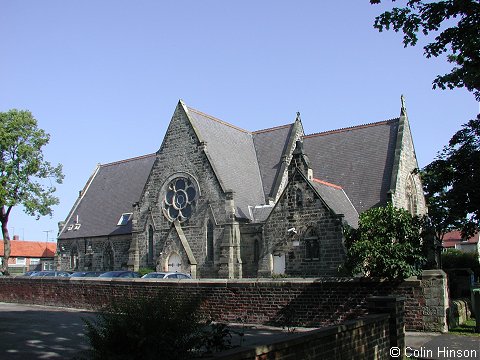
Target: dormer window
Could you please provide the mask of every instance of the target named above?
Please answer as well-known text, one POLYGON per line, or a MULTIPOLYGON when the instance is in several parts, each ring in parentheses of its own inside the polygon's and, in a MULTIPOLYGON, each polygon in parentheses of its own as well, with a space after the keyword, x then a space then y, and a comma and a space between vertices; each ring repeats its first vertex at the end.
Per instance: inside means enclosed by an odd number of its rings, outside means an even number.
POLYGON ((120 218, 117 224, 117 226, 123 226, 127 225, 127 224, 130 219, 132 215, 132 213, 123 213, 120 218))

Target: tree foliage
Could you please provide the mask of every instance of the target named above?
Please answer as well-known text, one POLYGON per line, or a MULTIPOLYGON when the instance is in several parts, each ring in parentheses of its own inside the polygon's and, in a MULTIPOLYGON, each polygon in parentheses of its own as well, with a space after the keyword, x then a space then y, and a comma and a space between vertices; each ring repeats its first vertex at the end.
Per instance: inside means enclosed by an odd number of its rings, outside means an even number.
POLYGON ((448 143, 434 161, 423 168, 421 173, 424 189, 429 207, 429 214, 440 237, 448 231, 461 228, 464 236, 471 237, 480 227, 480 114, 475 120, 471 120, 455 133, 448 143))
MULTIPOLYGON (((447 54, 447 61, 455 65, 449 73, 437 76, 433 83, 433 88, 451 89, 464 87, 475 94, 476 100, 480 101, 480 2, 476 0, 451 0, 435 1, 407 0, 404 7, 394 7, 391 11, 387 11, 376 17, 374 27, 380 31, 392 29, 396 32, 403 32, 403 43, 405 47, 417 45, 418 34, 428 35, 432 33, 436 34, 434 40, 423 47, 426 58, 437 57, 443 54, 447 54)), ((382 0, 370 0, 370 4, 379 4, 382 0)))
POLYGON ((480 266, 479 257, 478 253, 474 252, 467 252, 461 251, 457 249, 448 249, 442 253, 442 268, 448 270, 446 269, 464 268, 468 268, 472 270, 477 276, 480 275, 480 266))
POLYGON ((10 255, 10 239, 7 226, 12 208, 18 205, 22 205, 26 213, 38 217, 52 214, 52 206, 58 204, 59 200, 53 194, 56 190, 49 180, 47 186, 43 179, 52 179, 59 184, 63 181, 62 165, 53 166, 44 159, 42 149, 49 141, 49 135, 37 127, 37 122, 30 112, 15 109, 4 113, 0 113, 0 219, 5 248, 2 271, 8 274, 8 259, 10 255))
POLYGON ((422 251, 422 220, 417 217, 413 217, 407 210, 396 208, 390 203, 383 207, 369 209, 360 215, 358 229, 347 228, 345 232, 347 252, 346 270, 353 275, 360 273, 368 277, 381 277, 391 279, 402 279, 419 274, 421 270, 420 266, 425 260, 422 251))

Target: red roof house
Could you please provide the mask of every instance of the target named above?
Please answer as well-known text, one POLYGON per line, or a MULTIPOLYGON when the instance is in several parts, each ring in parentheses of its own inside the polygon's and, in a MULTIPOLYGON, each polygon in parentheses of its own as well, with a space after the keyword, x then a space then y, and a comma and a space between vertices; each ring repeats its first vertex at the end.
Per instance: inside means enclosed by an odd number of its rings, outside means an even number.
MULTIPOLYGON (((55 242, 24 241, 20 240, 15 236, 13 240, 11 240, 11 254, 8 262, 9 268, 12 272, 23 272, 29 270, 45 270, 53 268, 53 262, 56 251, 57 245, 55 242)), ((2 239, 0 242, 0 251, 1 261, 3 260, 4 252, 4 243, 2 239)))
POLYGON ((467 239, 462 238, 461 231, 452 231, 446 234, 445 233, 442 243, 443 249, 455 249, 466 252, 476 252, 474 251, 480 252, 479 243, 479 233, 477 233, 473 236, 467 239))

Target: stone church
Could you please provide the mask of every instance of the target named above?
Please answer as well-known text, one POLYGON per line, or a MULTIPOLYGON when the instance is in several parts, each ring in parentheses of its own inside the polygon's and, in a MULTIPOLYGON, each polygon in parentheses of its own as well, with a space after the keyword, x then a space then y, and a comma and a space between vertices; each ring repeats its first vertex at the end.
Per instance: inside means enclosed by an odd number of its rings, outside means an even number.
POLYGON ((400 116, 393 119, 306 135, 299 114, 291 124, 250 132, 196 110, 179 101, 159 150, 153 154, 97 166, 59 230, 57 264, 62 269, 97 270, 153 268, 159 271, 178 271, 190 273, 194 278, 221 278, 270 277, 274 275, 309 276, 335 275, 345 258, 343 224, 357 227, 359 214, 370 208, 382 205, 391 200, 395 206, 408 209, 413 215, 427 212, 420 179, 411 171, 418 167, 403 97, 400 116))

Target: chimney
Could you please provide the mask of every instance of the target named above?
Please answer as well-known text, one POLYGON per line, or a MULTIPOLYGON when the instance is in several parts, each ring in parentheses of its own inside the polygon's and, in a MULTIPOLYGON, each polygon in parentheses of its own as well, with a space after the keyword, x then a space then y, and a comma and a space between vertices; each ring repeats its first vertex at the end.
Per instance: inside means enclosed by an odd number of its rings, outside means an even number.
POLYGON ((13 238, 13 240, 20 240, 19 235, 14 235, 13 238))

